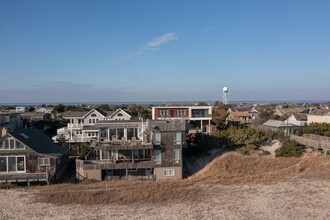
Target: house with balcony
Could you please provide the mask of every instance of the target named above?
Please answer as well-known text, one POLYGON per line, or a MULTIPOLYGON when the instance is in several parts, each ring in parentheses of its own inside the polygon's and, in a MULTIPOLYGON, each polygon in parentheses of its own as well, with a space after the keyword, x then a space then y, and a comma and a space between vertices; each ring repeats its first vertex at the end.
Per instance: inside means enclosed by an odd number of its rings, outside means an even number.
POLYGON ((116 111, 103 111, 99 109, 95 108, 87 112, 66 112, 63 116, 64 119, 68 120, 68 123, 66 127, 61 128, 57 130, 57 135, 52 138, 56 142, 59 137, 63 136, 68 142, 73 143, 89 142, 93 139, 97 138, 99 134, 98 129, 94 126, 97 122, 101 121, 116 120, 130 120, 131 116, 129 113, 121 109, 117 109, 116 111))
POLYGON ((64 147, 54 144, 50 138, 42 132, 36 128, 31 127, 26 129, 20 129, 13 132, 7 133, 0 139, 0 182, 42 182, 51 183, 57 179, 65 172, 68 160, 68 149, 64 147))
POLYGON ((211 133, 212 106, 160 106, 156 107, 152 107, 152 120, 168 120, 181 119, 189 121, 190 128, 189 132, 191 133, 202 132, 211 133))
POLYGON ((182 149, 186 144, 185 140, 187 129, 187 122, 184 120, 148 120, 145 122, 136 120, 122 121, 107 121, 100 121, 95 124, 99 134, 98 138, 92 141, 91 145, 94 151, 93 156, 87 160, 76 160, 76 167, 77 179, 91 179, 102 180, 125 179, 182 179, 182 149))

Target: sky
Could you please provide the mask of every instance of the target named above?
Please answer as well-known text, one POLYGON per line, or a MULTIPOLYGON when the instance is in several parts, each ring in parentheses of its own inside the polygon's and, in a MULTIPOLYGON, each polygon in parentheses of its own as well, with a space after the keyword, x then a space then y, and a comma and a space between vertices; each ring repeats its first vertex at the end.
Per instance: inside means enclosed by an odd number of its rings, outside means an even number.
POLYGON ((220 0, 162 0, 75 0, 0 0, 0 103, 19 103, 38 102, 43 103, 66 102, 137 102, 160 101, 222 101, 222 87, 229 86, 229 101, 330 100, 330 0, 324 0, 230 0, 226 1, 220 0))

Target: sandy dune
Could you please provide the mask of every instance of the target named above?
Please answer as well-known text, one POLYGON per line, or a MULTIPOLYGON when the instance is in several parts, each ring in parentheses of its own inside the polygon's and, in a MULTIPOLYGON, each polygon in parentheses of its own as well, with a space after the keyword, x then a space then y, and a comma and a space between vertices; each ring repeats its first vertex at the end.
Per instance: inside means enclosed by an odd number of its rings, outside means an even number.
MULTIPOLYGON (((265 157, 261 158, 241 156, 235 153, 229 153, 217 158, 202 170, 187 180, 182 180, 190 183, 190 187, 200 190, 202 196, 200 200, 191 199, 184 202, 150 203, 135 203, 127 205, 110 204, 104 205, 82 205, 78 204, 58 205, 38 202, 39 191, 55 190, 55 187, 23 188, 4 190, 0 190, 0 219, 330 219, 330 171, 329 167, 330 158, 322 156, 310 156, 299 158, 279 158, 265 157)), ((72 184, 72 190, 76 189, 77 185, 72 184)), ((84 185, 85 189, 89 189, 88 185, 84 185)), ((56 186, 65 189, 61 186, 56 186)))

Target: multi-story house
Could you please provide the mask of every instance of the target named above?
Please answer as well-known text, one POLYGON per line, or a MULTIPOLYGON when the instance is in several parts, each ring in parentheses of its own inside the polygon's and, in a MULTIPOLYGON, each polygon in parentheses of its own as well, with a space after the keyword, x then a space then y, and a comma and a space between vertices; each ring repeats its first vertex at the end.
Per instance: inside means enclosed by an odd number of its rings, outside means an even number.
POLYGON ((187 129, 187 122, 184 120, 148 120, 145 122, 134 120, 128 121, 99 121, 94 126, 98 129, 99 137, 91 145, 95 151, 94 158, 86 160, 76 160, 77 179, 95 179, 99 180, 110 179, 136 178, 153 179, 182 179, 182 149, 186 144, 185 140, 187 129))
POLYGON ((37 128, 31 127, 26 129, 20 129, 13 132, 7 133, 0 139, 0 182, 30 182, 39 181, 49 183, 59 178, 66 169, 68 158, 68 149, 58 145, 53 144, 51 139, 37 128))
POLYGON ((131 116, 129 113, 121 109, 117 109, 116 111, 112 111, 106 112, 99 109, 93 109, 87 112, 68 112, 63 115, 63 118, 68 120, 67 127, 61 128, 57 130, 57 135, 52 138, 56 142, 59 137, 63 136, 67 141, 72 143, 79 142, 89 142, 93 139, 97 138, 99 134, 98 133, 98 129, 94 126, 98 121, 111 120, 130 120, 131 116))
POLYGON ((212 106, 159 106, 157 107, 152 107, 152 119, 156 120, 173 119, 181 119, 189 121, 190 127, 190 131, 191 133, 198 132, 202 132, 211 133, 212 108, 212 106))

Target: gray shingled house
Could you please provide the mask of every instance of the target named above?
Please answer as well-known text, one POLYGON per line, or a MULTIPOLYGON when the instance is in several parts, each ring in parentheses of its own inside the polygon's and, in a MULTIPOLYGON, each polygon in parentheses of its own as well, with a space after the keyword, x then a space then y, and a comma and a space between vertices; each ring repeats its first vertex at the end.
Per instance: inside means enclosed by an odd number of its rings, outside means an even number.
POLYGON ((51 138, 50 138, 41 131, 31 126, 30 128, 18 130, 14 132, 8 133, 0 139, 0 182, 32 182, 36 181, 49 183, 59 178, 66 169, 68 158, 68 149, 59 145, 53 143, 51 138))

